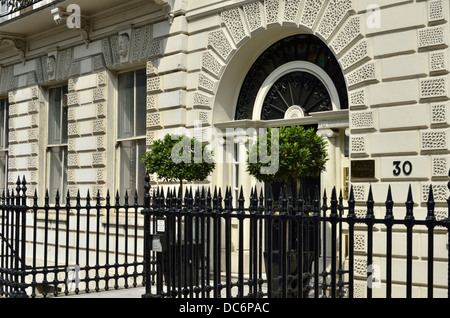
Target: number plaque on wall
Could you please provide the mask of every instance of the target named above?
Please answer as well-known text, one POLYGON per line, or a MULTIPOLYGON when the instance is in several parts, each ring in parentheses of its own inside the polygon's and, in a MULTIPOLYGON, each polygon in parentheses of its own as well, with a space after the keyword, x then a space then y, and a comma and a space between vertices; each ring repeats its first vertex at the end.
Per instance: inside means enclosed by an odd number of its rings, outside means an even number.
POLYGON ((351 162, 351 177, 354 178, 374 178, 375 176, 375 160, 354 160, 352 161, 351 162))

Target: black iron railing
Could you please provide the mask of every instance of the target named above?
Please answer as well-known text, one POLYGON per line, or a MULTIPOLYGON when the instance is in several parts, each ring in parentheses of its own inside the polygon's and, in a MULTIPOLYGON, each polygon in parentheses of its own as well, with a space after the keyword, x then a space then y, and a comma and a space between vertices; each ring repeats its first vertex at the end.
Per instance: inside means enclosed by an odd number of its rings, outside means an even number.
POLYGON ((18 179, 16 189, 0 197, 0 296, 15 297, 29 297, 66 295, 75 293, 134 287, 143 285, 143 263, 142 248, 138 248, 143 240, 143 235, 139 234, 142 206, 136 193, 131 199, 126 192, 122 200, 118 194, 113 198, 107 193, 105 200, 100 199, 100 192, 92 199, 88 192, 86 197, 81 197, 79 191, 76 197, 72 198, 67 194, 64 205, 60 205, 60 195, 56 194, 54 205, 50 206, 48 193, 43 206, 38 206, 38 196, 34 195, 31 206, 27 206, 25 177, 21 183, 18 179))
MULTIPOLYGON (((450 256, 443 245, 435 249, 435 242, 442 244, 442 236, 449 240, 450 218, 437 218, 432 187, 429 192, 426 218, 418 220, 414 215, 415 205, 410 187, 405 203, 394 205, 390 188, 384 206, 377 205, 385 216, 377 219, 371 187, 364 207, 356 204, 352 187, 347 202, 333 190, 330 198, 314 196, 312 205, 306 204, 302 196, 290 195, 283 191, 278 199, 253 189, 247 207, 241 191, 236 208, 232 208, 231 188, 224 191, 200 188, 194 193, 190 188, 183 195, 181 191, 156 189, 150 196, 149 175, 145 179, 144 204, 139 203, 137 194, 131 199, 126 192, 122 201, 120 196, 101 198, 99 191, 95 197, 66 196, 64 204, 60 204, 60 196, 56 195, 55 204, 50 207, 48 194, 40 207, 36 193, 28 202, 26 180, 17 180, 16 188, 0 197, 0 295, 11 297, 55 296, 145 285, 145 297, 334 297, 339 298, 361 296, 361 284, 365 284, 365 296, 373 297, 373 278, 377 278, 372 267, 375 258, 383 258, 382 294, 388 298, 393 297, 393 284, 399 284, 405 289, 403 297, 412 297, 413 287, 427 288, 427 297, 434 298, 436 289, 445 290, 450 297, 450 256), (413 253, 416 242, 413 237, 417 232, 426 237, 427 244, 422 245, 420 257, 413 253), (404 262, 404 282, 393 275, 393 265, 404 262), (354 248, 362 233, 367 238, 363 250, 354 248), (427 269, 417 276, 414 272, 415 266, 422 266, 425 260, 427 269), (384 247, 381 253, 378 239, 385 235, 384 247), (441 273, 444 263, 448 271, 447 275, 441 273), (402 210, 402 218, 394 217, 394 208, 396 217, 402 210), (397 242, 402 235, 404 244, 397 242)), ((450 197, 446 203, 450 210, 450 197)))
POLYGON ((221 191, 199 190, 194 195, 190 189, 183 195, 175 190, 165 193, 161 190, 146 198, 144 206, 145 230, 146 281, 150 281, 150 275, 155 273, 150 267, 156 260, 156 290, 147 284, 145 297, 284 297, 329 297, 336 298, 361 296, 360 290, 355 296, 355 280, 366 285, 366 296, 371 299, 375 284, 382 283, 386 299, 393 297, 393 233, 406 236, 404 248, 406 252, 405 281, 400 283, 405 289, 404 297, 412 297, 413 286, 423 286, 423 282, 416 284, 418 277, 412 274, 417 261, 417 255, 413 255, 413 232, 420 226, 427 228, 428 249, 426 253, 427 271, 419 275, 426 275, 427 297, 434 297, 436 261, 446 263, 449 270, 447 277, 439 277, 439 285, 450 295, 449 283, 450 271, 449 254, 445 259, 435 260, 434 251, 435 231, 443 231, 448 238, 450 218, 436 220, 433 193, 431 186, 427 203, 428 214, 425 220, 417 220, 413 213, 414 203, 410 187, 405 206, 395 208, 406 210, 406 216, 400 219, 394 218, 392 195, 389 187, 385 207, 385 218, 375 218, 373 197, 371 187, 365 207, 366 215, 362 217, 354 213, 356 204, 352 187, 346 208, 342 196, 338 197, 334 189, 329 202, 325 194, 321 203, 316 193, 312 211, 306 211, 302 196, 287 197, 285 190, 275 205, 271 193, 265 198, 254 189, 250 197, 248 208, 244 208, 244 197, 240 194, 237 208, 232 207, 231 189, 222 197, 221 191), (374 231, 386 235, 385 256, 381 256, 379 250, 375 257, 384 257, 386 261, 385 276, 375 273, 374 254, 374 231), (367 240, 365 251, 357 251, 359 260, 365 261, 366 267, 361 275, 361 261, 355 266, 355 235, 357 231, 365 231, 367 240), (344 244, 343 234, 347 235, 348 244, 344 244), (160 226, 154 227, 149 226, 159 222, 160 226))
POLYGON ((0 18, 14 13, 19 12, 24 9, 28 8, 37 3, 43 1, 41 0, 1 0, 2 9, 0 13, 0 18))

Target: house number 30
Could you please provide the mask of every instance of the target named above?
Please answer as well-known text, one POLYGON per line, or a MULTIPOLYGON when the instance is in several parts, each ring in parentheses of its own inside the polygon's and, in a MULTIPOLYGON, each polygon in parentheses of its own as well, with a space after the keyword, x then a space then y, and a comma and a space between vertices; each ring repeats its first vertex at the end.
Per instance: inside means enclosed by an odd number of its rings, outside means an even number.
POLYGON ((400 176, 403 171, 403 173, 406 177, 407 176, 411 175, 413 168, 412 163, 409 161, 402 162, 400 161, 394 161, 393 164, 395 168, 393 171, 394 176, 400 176))

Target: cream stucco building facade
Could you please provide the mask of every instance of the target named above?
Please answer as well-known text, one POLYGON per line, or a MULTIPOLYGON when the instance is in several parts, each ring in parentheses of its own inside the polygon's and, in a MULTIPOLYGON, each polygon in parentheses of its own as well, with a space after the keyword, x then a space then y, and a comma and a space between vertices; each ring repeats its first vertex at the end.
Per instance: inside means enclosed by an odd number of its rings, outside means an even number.
MULTIPOLYGON (((353 186, 359 214, 364 215, 369 186, 373 188, 377 217, 383 218, 387 189, 391 186, 399 217, 403 219, 408 187, 412 186, 416 217, 425 219, 428 188, 432 183, 440 219, 446 217, 447 182, 450 165, 450 115, 449 2, 445 0, 135 0, 126 1, 42 0, 25 10, 4 16, 0 21, 0 178, 0 189, 12 188, 18 176, 26 175, 30 197, 36 190, 41 200, 48 188, 53 196, 58 188, 75 196, 77 191, 106 194, 106 190, 142 191, 144 167, 139 159, 155 140, 182 127, 207 139, 220 132, 224 138, 216 150, 223 158, 206 184, 233 187, 236 191, 242 185, 247 198, 253 185, 262 186, 245 171, 245 157, 250 140, 247 129, 294 125, 315 126, 318 134, 328 141, 329 161, 320 181, 322 189, 335 187, 345 193, 353 186), (315 102, 295 100, 292 87, 299 87, 316 98, 315 102), (292 90, 275 99, 277 84, 292 90)), ((446 292, 446 262, 435 268, 436 295, 446 292)), ((421 248, 427 241, 419 230, 414 236, 414 257, 420 261, 426 257, 421 248)), ((447 252, 446 235, 437 233, 435 258, 444 259, 447 252)), ((366 237, 361 229, 354 251, 364 254, 366 237)), ((415 296, 424 295, 425 278, 416 280, 415 296)), ((383 268, 383 252, 381 243, 374 260, 383 268)), ((400 247, 395 252, 395 261, 402 265, 405 253, 400 247)), ((404 278, 400 270, 394 274, 400 294, 404 278)), ((152 184, 173 187, 153 177, 152 184)), ((362 265, 359 275, 364 281, 365 271, 362 265)), ((364 298, 364 287, 357 295, 364 298)))

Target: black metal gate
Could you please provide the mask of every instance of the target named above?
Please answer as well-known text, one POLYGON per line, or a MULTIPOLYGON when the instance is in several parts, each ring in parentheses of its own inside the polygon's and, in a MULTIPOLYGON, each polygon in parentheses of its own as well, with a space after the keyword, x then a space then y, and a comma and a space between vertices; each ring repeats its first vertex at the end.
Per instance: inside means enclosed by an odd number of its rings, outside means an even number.
MULTIPOLYGON (((433 298, 434 260, 434 230, 446 231, 447 241, 450 224, 449 218, 436 220, 432 187, 430 191, 427 204, 428 214, 425 220, 415 220, 413 213, 414 204, 410 187, 404 208, 406 216, 401 219, 394 218, 392 197, 390 187, 384 207, 385 217, 381 219, 375 218, 373 197, 371 188, 365 205, 366 213, 364 217, 356 217, 353 187, 345 208, 342 195, 338 196, 333 188, 329 202, 325 192, 321 203, 317 192, 314 197, 312 213, 307 213, 301 196, 289 198, 283 190, 276 206, 270 192, 265 199, 262 192, 252 189, 247 209, 241 188, 237 209, 232 207, 231 189, 198 189, 194 194, 190 188, 185 194, 169 189, 166 194, 161 190, 146 195, 143 212, 145 219, 145 281, 155 281, 156 289, 147 283, 145 297, 224 297, 228 298, 259 297, 330 297, 334 298, 355 297, 355 226, 365 225, 367 235, 367 247, 364 256, 366 264, 366 296, 372 298, 372 284, 375 277, 372 265, 374 254, 374 226, 382 227, 386 237, 386 260, 385 297, 392 298, 393 227, 401 227, 406 238, 406 287, 405 297, 412 297, 413 279, 413 230, 420 225, 428 228, 427 274, 427 296, 433 298), (344 226, 348 244, 343 243, 344 226)), ((446 282, 447 293, 450 297, 448 275, 440 279, 446 282)), ((446 255, 446 263, 450 273, 449 263, 450 255, 446 255)), ((150 189, 147 176, 146 190, 150 189)))
MULTIPOLYGON (((43 296, 69 294, 75 286, 74 293, 133 287, 145 284, 145 297, 250 297, 254 298, 267 297, 357 297, 363 281, 367 297, 373 297, 374 257, 383 257, 385 263, 383 285, 385 297, 392 297, 393 282, 394 246, 404 249, 405 297, 412 297, 413 286, 426 287, 428 297, 433 298, 436 279, 441 290, 446 289, 449 296, 449 250, 443 255, 444 246, 435 250, 435 244, 449 243, 450 217, 437 217, 432 186, 429 192, 426 217, 419 220, 414 215, 415 205, 410 188, 405 204, 396 204, 395 210, 405 217, 394 217, 394 203, 389 189, 385 204, 378 208, 384 212, 384 217, 376 218, 374 210, 375 205, 371 188, 365 205, 356 205, 352 187, 347 202, 333 190, 329 199, 325 192, 321 199, 315 193, 311 212, 306 207, 302 196, 289 197, 284 190, 276 201, 270 193, 264 198, 262 190, 252 189, 247 205, 241 191, 236 209, 232 207, 232 190, 200 188, 194 192, 190 189, 184 194, 174 189, 165 193, 159 188, 150 195, 149 175, 146 175, 144 205, 139 205, 137 195, 111 198, 108 193, 103 201, 98 192, 96 197, 66 197, 65 205, 60 205, 59 194, 55 199, 55 204, 51 206, 47 195, 43 206, 39 206, 37 196, 32 197, 32 205, 27 205, 26 182, 18 180, 15 191, 2 195, 0 209, 0 296, 15 297, 37 297, 40 289, 43 296), (427 239, 421 248, 427 271, 420 271, 421 282, 417 284, 413 270, 418 261, 413 252, 417 230, 427 239), (383 255, 375 253, 374 231, 385 238, 383 255), (355 248, 362 227, 367 238, 366 247, 355 256, 355 248), (405 245, 393 244, 400 234, 404 237, 405 245), (442 274, 443 264, 447 269, 447 275, 442 274), (77 277, 68 277, 74 273, 79 273, 77 277)), ((450 197, 446 205, 450 210, 450 197)))

